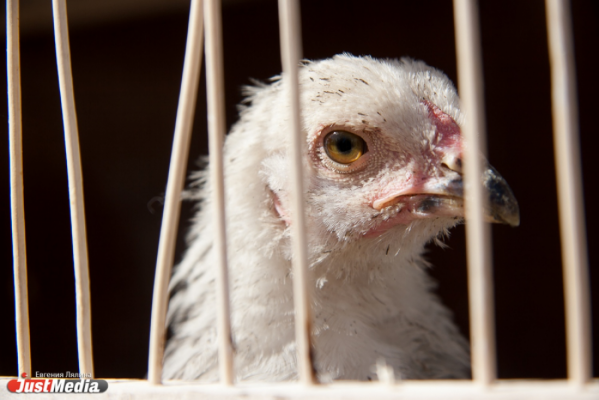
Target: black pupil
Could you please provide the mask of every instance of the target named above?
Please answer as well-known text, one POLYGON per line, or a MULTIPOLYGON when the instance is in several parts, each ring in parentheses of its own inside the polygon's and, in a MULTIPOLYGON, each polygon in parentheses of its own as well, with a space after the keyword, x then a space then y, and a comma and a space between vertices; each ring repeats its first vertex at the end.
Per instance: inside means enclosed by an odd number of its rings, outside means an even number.
POLYGON ((336 143, 337 149, 342 153, 350 153, 352 149, 353 145, 353 141, 349 138, 346 136, 342 136, 337 138, 336 143))

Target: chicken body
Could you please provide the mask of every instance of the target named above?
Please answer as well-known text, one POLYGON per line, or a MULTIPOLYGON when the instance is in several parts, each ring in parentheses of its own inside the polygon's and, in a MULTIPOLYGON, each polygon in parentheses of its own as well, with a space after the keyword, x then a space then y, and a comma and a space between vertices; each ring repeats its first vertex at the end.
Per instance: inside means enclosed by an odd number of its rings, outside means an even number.
MULTIPOLYGON (((305 198, 309 253, 314 365, 320 380, 350 379, 365 380, 377 379, 374 367, 381 358, 399 378, 465 378, 469 376, 469 346, 436 295, 422 255, 426 243, 437 239, 462 220, 461 156, 463 147, 460 130, 463 119, 456 90, 445 74, 420 62, 405 59, 381 61, 372 58, 342 55, 322 61, 304 63, 300 70, 303 134, 306 140, 304 163, 307 192, 305 198)), ((272 84, 248 88, 248 102, 226 140, 224 149, 227 225, 235 370, 237 379, 275 381, 297 378, 290 242, 290 192, 288 152, 288 103, 282 79, 274 79, 272 84)), ((170 282, 173 293, 168 312, 170 334, 164 361, 164 379, 217 381, 218 375, 215 284, 216 270, 212 240, 211 183, 206 170, 198 174, 195 196, 200 204, 189 235, 189 247, 170 282)), ((492 168, 481 182, 492 189, 489 219, 512 223, 518 208, 508 187, 492 168)))

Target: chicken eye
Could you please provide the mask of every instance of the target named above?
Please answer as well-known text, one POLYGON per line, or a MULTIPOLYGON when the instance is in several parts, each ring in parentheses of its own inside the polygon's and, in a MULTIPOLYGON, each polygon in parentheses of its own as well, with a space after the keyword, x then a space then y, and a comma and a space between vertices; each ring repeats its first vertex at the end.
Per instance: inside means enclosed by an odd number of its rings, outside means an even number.
POLYGON ((349 164, 359 159, 367 150, 366 142, 359 136, 346 131, 333 131, 324 138, 324 145, 327 155, 334 161, 341 164, 349 164))

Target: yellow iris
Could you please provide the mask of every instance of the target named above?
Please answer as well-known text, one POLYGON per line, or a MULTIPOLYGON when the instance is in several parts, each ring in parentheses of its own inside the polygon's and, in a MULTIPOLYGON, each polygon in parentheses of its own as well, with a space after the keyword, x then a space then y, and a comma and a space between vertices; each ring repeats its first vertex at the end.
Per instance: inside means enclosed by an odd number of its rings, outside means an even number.
POLYGON ((349 164, 357 160, 367 151, 367 147, 365 141, 359 136, 346 131, 332 131, 324 139, 324 147, 327 154, 333 161, 342 164, 349 164))

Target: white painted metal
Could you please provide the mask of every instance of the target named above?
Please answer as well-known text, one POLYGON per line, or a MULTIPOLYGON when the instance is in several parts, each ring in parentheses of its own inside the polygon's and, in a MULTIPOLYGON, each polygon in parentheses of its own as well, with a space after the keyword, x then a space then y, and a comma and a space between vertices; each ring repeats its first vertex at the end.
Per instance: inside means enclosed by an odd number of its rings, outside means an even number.
POLYGON ((206 70, 207 92, 209 148, 211 182, 213 195, 213 217, 215 221, 214 244, 217 263, 214 267, 218 268, 217 283, 217 322, 220 380, 224 385, 233 385, 233 353, 231 339, 229 283, 227 261, 225 216, 225 195, 222 154, 224 137, 226 130, 224 94, 224 76, 223 65, 221 0, 205 0, 206 46, 206 70))
POLYGON ((586 238, 585 229, 579 142, 578 114, 573 39, 569 4, 563 0, 546 0, 547 22, 551 68, 555 158, 558 192, 566 314, 568 376, 572 383, 582 386, 592 378, 592 363, 590 296, 586 238))
POLYGON ((463 131, 466 143, 464 155, 465 202, 470 319, 472 371, 474 381, 483 385, 488 385, 496 379, 494 316, 490 229, 483 219, 485 204, 482 191, 481 179, 484 159, 480 156, 486 154, 483 85, 478 9, 476 0, 454 0, 454 14, 458 68, 458 79, 462 108, 466 116, 463 131))
POLYGON ((77 122, 74 97, 66 6, 66 0, 52 0, 56 53, 65 138, 72 233, 75 278, 77 318, 77 341, 80 373, 90 376, 94 375, 91 330, 91 317, 90 288, 85 216, 83 190, 83 183, 77 122))
POLYGON ((23 168, 21 98, 20 69, 19 11, 19 0, 7 0, 6 16, 7 32, 7 69, 8 91, 9 137, 11 204, 11 212, 13 255, 13 262, 15 297, 15 311, 17 344, 18 362, 18 373, 20 377, 24 373, 31 377, 31 361, 28 305, 27 272, 23 186, 23 168))
POLYGON ((289 155, 291 170, 292 202, 291 213, 292 217, 293 273, 293 282, 295 317, 295 332, 297 351, 297 360, 299 377, 301 382, 307 385, 314 383, 314 378, 310 347, 310 339, 311 323, 308 287, 308 268, 304 202, 303 152, 305 146, 301 132, 300 105, 300 92, 298 77, 301 48, 300 10, 298 0, 279 0, 279 17, 281 52, 283 68, 285 89, 287 91, 290 108, 289 124, 290 144, 289 155))
POLYGON ((163 215, 155 276, 152 309, 150 340, 148 381, 155 385, 161 383, 166 327, 165 323, 168 299, 168 288, 174 257, 175 243, 180 211, 181 194, 185 180, 189 146, 193 122, 201 64, 203 41, 203 15, 202 0, 192 0, 191 4, 183 74, 172 149, 163 215))

